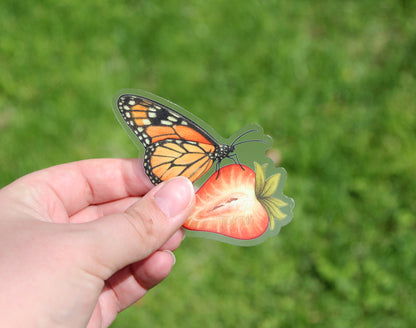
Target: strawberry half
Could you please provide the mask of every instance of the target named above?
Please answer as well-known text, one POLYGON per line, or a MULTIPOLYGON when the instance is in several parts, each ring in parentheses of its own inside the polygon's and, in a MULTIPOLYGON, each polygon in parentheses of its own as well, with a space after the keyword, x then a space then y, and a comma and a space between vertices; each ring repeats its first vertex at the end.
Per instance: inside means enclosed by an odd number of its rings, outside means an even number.
POLYGON ((255 163, 256 173, 249 167, 242 165, 234 164, 222 167, 218 179, 216 172, 203 184, 196 194, 196 203, 194 211, 183 226, 190 230, 213 232, 237 239, 248 240, 261 236, 267 229, 270 221, 270 228, 274 229, 274 219, 282 219, 286 216, 278 208, 287 204, 276 198, 271 197, 275 191, 279 182, 280 174, 275 175, 266 180, 264 172, 266 167, 255 163))

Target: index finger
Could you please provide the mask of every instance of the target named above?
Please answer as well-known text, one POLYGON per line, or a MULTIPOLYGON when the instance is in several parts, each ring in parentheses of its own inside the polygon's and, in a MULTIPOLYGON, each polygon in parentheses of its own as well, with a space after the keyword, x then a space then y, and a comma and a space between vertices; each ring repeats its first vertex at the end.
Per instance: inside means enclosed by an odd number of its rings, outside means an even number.
POLYGON ((54 194, 65 208, 69 216, 90 205, 95 204, 100 204, 133 196, 141 196, 147 193, 153 186, 144 172, 143 165, 136 159, 89 159, 55 166, 32 173, 17 180, 33 186, 41 193, 43 197, 51 201, 54 194))

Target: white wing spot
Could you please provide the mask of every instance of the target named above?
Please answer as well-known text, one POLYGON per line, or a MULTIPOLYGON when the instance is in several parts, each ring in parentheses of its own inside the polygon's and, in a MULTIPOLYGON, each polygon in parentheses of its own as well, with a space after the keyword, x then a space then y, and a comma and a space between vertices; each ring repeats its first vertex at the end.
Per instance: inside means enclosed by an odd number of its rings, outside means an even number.
POLYGON ((168 119, 173 122, 177 122, 177 119, 176 118, 172 116, 168 116, 168 119))
POLYGON ((173 123, 171 121, 165 120, 161 120, 161 123, 165 125, 172 125, 173 123))
POLYGON ((151 123, 149 119, 143 119, 143 124, 146 125, 150 125, 151 123))
POLYGON ((155 118, 156 117, 156 113, 154 112, 149 112, 148 115, 149 118, 155 118))
POLYGON ((133 106, 136 102, 133 100, 131 100, 127 103, 131 106, 133 106))
POLYGON ((177 113, 170 110, 169 113, 171 115, 177 118, 181 117, 177 114, 177 113))

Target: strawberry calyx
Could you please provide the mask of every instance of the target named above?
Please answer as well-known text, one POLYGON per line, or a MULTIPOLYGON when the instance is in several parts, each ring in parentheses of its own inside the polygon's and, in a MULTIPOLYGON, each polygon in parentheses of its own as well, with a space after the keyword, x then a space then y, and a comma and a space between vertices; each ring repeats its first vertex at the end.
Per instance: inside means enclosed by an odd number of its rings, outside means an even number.
POLYGON ((275 226, 275 219, 280 220, 284 219, 287 216, 279 208, 285 206, 288 204, 277 198, 272 197, 278 186, 281 174, 279 173, 275 174, 271 176, 267 179, 265 177, 265 172, 267 165, 266 163, 262 166, 256 162, 254 162, 255 166, 255 194, 257 199, 261 204, 264 208, 268 216, 270 224, 270 229, 273 230, 275 226))

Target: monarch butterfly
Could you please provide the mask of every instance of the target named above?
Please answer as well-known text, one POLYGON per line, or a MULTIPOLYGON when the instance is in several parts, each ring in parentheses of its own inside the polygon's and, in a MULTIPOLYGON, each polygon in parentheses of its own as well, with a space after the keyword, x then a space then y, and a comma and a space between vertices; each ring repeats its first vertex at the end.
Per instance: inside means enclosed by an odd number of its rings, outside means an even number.
POLYGON ((217 142, 207 131, 187 117, 169 107, 148 98, 131 94, 124 94, 117 99, 117 107, 123 119, 145 148, 144 161, 144 170, 154 185, 176 176, 185 176, 193 182, 197 180, 205 174, 215 162, 219 175, 220 162, 228 157, 239 164, 237 154, 233 153, 237 145, 251 141, 265 141, 261 140, 252 140, 237 142, 242 136, 257 130, 249 130, 239 136, 229 145, 217 142))

